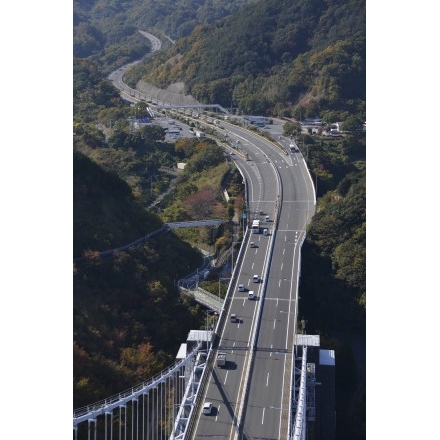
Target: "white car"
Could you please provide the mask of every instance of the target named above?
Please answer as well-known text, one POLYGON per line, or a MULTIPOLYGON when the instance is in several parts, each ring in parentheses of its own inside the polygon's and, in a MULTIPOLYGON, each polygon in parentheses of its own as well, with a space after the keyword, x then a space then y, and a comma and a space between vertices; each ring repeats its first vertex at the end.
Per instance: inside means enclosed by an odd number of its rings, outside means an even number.
POLYGON ((242 292, 246 290, 245 289, 244 284, 239 284, 238 287, 238 291, 242 292))
POLYGON ((259 283, 259 275, 254 275, 253 278, 253 282, 255 283, 259 283))
POLYGON ((207 415, 211 414, 212 410, 212 403, 210 402, 205 402, 203 406, 202 413, 207 415))

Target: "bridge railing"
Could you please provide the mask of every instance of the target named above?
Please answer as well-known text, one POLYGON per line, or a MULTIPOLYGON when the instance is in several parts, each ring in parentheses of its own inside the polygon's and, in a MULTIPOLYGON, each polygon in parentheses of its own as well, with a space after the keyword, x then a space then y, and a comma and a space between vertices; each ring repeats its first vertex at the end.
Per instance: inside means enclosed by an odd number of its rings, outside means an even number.
MULTIPOLYGON (((214 362, 217 349, 222 331, 229 313, 229 309, 232 299, 232 293, 235 289, 237 273, 236 269, 238 268, 242 260, 246 246, 245 245, 246 240, 243 240, 237 259, 237 262, 233 271, 224 302, 215 330, 214 340, 212 344, 206 361, 206 365, 198 388, 196 401, 185 431, 185 438, 189 439, 193 438, 196 425, 196 421, 203 401, 203 397, 207 386, 209 382, 214 362)), ((247 228, 245 235, 248 239, 249 235, 249 231, 247 228)))
POLYGON ((73 424, 74 428, 80 423, 89 420, 95 420, 97 416, 103 415, 108 412, 128 402, 145 393, 154 387, 156 383, 163 381, 170 377, 180 370, 185 365, 196 355, 200 348, 201 344, 198 344, 190 353, 186 358, 176 362, 170 367, 164 370, 160 373, 147 381, 139 384, 134 387, 105 399, 75 410, 73 413, 73 424))
POLYGON ((307 425, 306 418, 306 408, 307 404, 306 397, 307 367, 307 346, 303 346, 302 357, 302 363, 300 383, 300 388, 298 392, 298 397, 296 413, 295 418, 295 424, 293 434, 293 440, 304 440, 306 437, 306 429, 307 425))

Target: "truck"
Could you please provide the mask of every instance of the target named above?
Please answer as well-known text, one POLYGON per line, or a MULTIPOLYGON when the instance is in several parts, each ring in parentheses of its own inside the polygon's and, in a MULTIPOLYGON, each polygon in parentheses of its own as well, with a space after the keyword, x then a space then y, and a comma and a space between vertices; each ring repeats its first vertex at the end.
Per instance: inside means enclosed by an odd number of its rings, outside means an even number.
POLYGON ((226 364, 226 353, 220 352, 219 352, 217 356, 217 366, 222 367, 224 367, 226 364))
POLYGON ((258 219, 254 219, 252 223, 252 229, 251 227, 252 233, 256 233, 256 234, 260 233, 260 221, 258 219))
POLYGON ((194 131, 196 137, 202 138, 205 137, 205 133, 201 131, 196 130, 195 133, 194 131))

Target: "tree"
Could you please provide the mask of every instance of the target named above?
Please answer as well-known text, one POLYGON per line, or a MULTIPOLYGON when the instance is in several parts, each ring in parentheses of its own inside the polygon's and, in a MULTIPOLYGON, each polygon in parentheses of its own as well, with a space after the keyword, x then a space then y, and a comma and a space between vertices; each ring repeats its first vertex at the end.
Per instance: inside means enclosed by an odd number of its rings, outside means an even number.
POLYGON ((144 101, 140 101, 136 103, 133 108, 134 116, 139 119, 140 118, 148 117, 150 116, 148 112, 148 106, 146 102, 144 101))
POLYGON ((203 219, 208 217, 212 209, 212 206, 215 200, 215 196, 212 191, 208 189, 204 189, 193 194, 188 197, 185 204, 185 208, 192 217, 199 219, 203 219))
POLYGON ((164 129, 162 127, 154 125, 147 124, 140 127, 139 131, 146 144, 155 144, 159 142, 163 142, 165 139, 166 134, 164 129))
POLYGON ((151 371, 155 371, 154 365, 155 367, 156 360, 150 343, 146 342, 140 344, 136 347, 130 347, 122 349, 121 354, 121 362, 122 366, 126 367, 135 372, 136 379, 137 383, 151 376, 151 371))
POLYGON ((293 121, 289 121, 284 124, 283 129, 283 134, 286 136, 296 136, 296 135, 301 133, 301 126, 299 122, 293 121))
POLYGON ((363 128, 363 124, 364 120, 363 120, 358 116, 348 116, 344 121, 342 125, 342 130, 345 131, 354 131, 352 132, 361 131, 363 128))

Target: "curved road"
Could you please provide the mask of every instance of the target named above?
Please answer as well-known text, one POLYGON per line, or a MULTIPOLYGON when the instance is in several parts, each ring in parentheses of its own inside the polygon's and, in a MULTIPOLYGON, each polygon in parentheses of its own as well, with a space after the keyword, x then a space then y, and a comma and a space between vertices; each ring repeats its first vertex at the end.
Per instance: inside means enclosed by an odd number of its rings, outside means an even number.
MULTIPOLYGON (((286 153, 255 133, 224 122, 223 125, 229 136, 240 140, 240 148, 249 155, 249 162, 235 154, 234 161, 241 170, 249 188, 249 221, 259 217, 263 227, 269 229, 269 235, 253 234, 249 240, 256 244, 255 248, 246 247, 236 283, 245 285, 246 291, 240 292, 235 289, 229 311, 238 315, 238 322, 227 321, 220 339, 220 350, 227 353, 227 362, 224 368, 214 366, 209 384, 206 388, 204 399, 214 404, 211 415, 199 414, 194 438, 216 437, 232 439, 237 438, 240 432, 245 439, 286 439, 288 434, 288 422, 294 340, 298 307, 297 299, 300 270, 300 249, 305 236, 305 229, 315 211, 315 192, 307 166, 301 153, 286 153), (257 296, 255 300, 248 300, 248 290, 253 290, 257 296), (252 279, 255 273, 263 279, 255 284, 252 279), (269 222, 264 218, 269 214, 269 222)), ((120 91, 132 92, 122 81, 123 72, 133 63, 112 73, 109 77, 120 91)))
POLYGON ((246 161, 237 156, 236 161, 248 182, 249 192, 249 220, 260 218, 263 228, 269 228, 269 235, 252 234, 249 240, 256 244, 255 249, 247 246, 236 284, 244 284, 247 291, 239 292, 235 289, 229 312, 238 314, 239 323, 226 322, 218 350, 226 352, 228 361, 226 368, 215 367, 204 399, 213 403, 214 410, 211 416, 200 414, 195 439, 213 436, 233 439, 240 431, 245 439, 287 439, 293 349, 297 312, 297 297, 300 268, 300 249, 305 236, 306 225, 311 219, 315 210, 315 192, 305 161, 300 153, 285 153, 268 141, 246 130, 227 124, 228 133, 241 139, 241 149, 248 153, 251 160, 246 161), (247 300, 247 293, 250 289, 256 293, 257 300, 247 300), (254 273, 263 278, 261 283, 252 283, 254 273), (268 222, 264 219, 267 214, 271 218, 268 222))
MULTIPOLYGON (((125 73, 128 69, 142 61, 143 60, 138 60, 125 65, 113 72, 108 75, 107 79, 109 79, 117 89, 119 89, 123 98, 131 102, 135 103, 142 99, 147 99, 146 95, 131 88, 123 82, 123 77, 125 73)), ((143 31, 138 31, 145 37, 150 40, 151 46, 151 54, 161 49, 161 41, 153 35, 143 31)))

